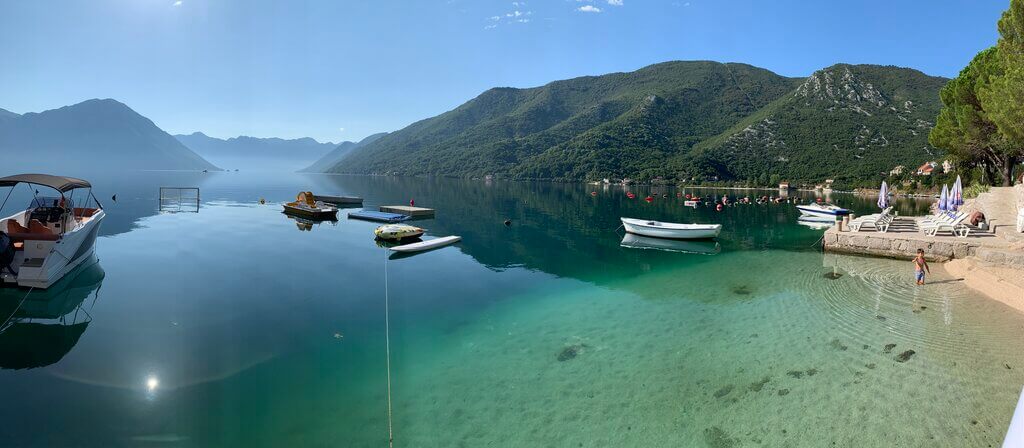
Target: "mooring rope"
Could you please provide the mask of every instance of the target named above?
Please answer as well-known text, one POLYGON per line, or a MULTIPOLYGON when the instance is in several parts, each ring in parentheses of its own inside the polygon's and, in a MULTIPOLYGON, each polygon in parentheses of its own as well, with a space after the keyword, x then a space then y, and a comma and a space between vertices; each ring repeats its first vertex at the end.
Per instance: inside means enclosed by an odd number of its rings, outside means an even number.
POLYGON ((388 251, 385 250, 384 276, 385 282, 385 322, 387 381, 387 413, 388 423, 389 447, 393 447, 393 425, 392 402, 391 369, 390 356, 390 338, 389 315, 389 301, 388 278, 387 268, 388 260, 388 251))
POLYGON ((0 324, 0 331, 3 331, 6 327, 7 323, 11 320, 23 304, 29 295, 34 289, 34 287, 30 287, 29 291, 26 294, 11 314, 11 315, 6 318, 2 324, 0 324))

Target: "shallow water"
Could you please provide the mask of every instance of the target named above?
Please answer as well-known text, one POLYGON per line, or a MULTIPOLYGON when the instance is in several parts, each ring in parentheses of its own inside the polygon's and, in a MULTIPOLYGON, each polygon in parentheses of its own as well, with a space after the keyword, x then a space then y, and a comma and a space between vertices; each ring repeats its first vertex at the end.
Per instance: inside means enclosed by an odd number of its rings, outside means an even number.
MULTIPOLYGON (((91 179, 109 214, 98 243, 98 261, 47 293, 33 292, 19 309, 25 290, 0 289, 0 309, 18 321, 0 336, 1 441, 14 446, 382 446, 388 443, 384 303, 389 302, 395 446, 893 446, 983 446, 1000 444, 1024 379, 1024 316, 983 298, 938 271, 925 287, 914 287, 909 262, 822 254, 814 247, 822 231, 799 226, 792 205, 736 206, 721 212, 683 207, 670 189, 654 190, 653 202, 626 198, 620 187, 260 173, 148 173, 108 174, 71 173, 91 179), (372 240, 373 223, 344 219, 308 227, 281 214, 278 203, 302 190, 366 197, 366 206, 415 202, 438 210, 436 219, 416 221, 431 237, 461 234, 460 245, 394 260, 372 240), (724 223, 718 245, 703 243, 671 251, 622 247, 618 216, 724 223), (158 213, 157 186, 201 186, 203 203, 199 213, 158 213)), ((837 195, 834 201, 867 213, 873 200, 837 195)), ((925 203, 899 203, 904 214, 920 211, 925 203)))

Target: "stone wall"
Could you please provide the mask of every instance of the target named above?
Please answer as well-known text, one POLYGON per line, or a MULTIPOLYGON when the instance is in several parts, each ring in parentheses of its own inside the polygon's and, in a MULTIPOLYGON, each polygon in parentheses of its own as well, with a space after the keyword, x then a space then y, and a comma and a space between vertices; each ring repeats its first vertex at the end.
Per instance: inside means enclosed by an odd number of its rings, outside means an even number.
POLYGON ((917 249, 923 249, 927 260, 941 262, 976 255, 978 247, 969 243, 969 241, 960 242, 923 240, 919 238, 909 237, 902 237, 892 234, 875 234, 852 232, 840 232, 834 227, 824 234, 823 241, 824 251, 832 252, 871 255, 899 259, 911 259, 916 253, 917 249))

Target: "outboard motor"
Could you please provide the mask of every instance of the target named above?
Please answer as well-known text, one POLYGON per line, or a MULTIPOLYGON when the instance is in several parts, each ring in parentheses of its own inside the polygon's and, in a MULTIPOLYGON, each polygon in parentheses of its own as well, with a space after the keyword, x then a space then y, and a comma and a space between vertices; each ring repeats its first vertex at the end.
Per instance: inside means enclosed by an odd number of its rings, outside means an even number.
POLYGON ((15 251, 13 240, 4 232, 0 231, 0 273, 2 273, 5 269, 13 275, 16 275, 11 265, 14 259, 15 251))

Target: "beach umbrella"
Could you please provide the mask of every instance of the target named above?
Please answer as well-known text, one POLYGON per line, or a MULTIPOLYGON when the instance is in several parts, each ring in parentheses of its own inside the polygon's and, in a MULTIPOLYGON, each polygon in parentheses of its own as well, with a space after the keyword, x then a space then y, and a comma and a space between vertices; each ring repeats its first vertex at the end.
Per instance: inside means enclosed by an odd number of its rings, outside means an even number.
POLYGON ((881 185, 878 199, 877 204, 880 209, 885 209, 888 205, 888 187, 886 181, 883 180, 881 185))
POLYGON ((954 197, 956 206, 964 206, 964 182, 960 180, 958 174, 956 177, 956 195, 952 197, 954 197))
POLYGON ((937 206, 939 210, 944 211, 949 210, 948 203, 948 187, 944 183, 941 193, 937 206))

